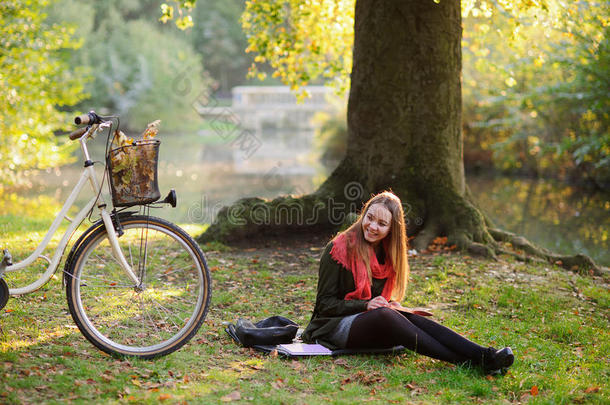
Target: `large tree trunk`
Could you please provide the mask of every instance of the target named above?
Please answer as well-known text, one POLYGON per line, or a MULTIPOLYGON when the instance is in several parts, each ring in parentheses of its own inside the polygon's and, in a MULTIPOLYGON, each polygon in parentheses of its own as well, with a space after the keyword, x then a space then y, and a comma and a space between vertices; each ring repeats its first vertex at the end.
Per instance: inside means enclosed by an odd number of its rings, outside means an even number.
POLYGON ((372 193, 392 189, 405 204, 409 234, 418 233, 412 245, 419 250, 424 250, 435 236, 444 235, 460 248, 492 256, 500 250, 487 228, 490 223, 473 203, 465 182, 462 154, 461 110, 461 18, 459 1, 445 0, 436 3, 432 0, 357 0, 355 14, 355 33, 351 82, 348 106, 348 146, 346 155, 334 172, 314 194, 298 198, 286 197, 267 202, 257 199, 245 199, 220 211, 216 221, 199 240, 219 239, 226 241, 272 232, 283 232, 316 227, 338 227, 342 215, 359 210, 372 193))

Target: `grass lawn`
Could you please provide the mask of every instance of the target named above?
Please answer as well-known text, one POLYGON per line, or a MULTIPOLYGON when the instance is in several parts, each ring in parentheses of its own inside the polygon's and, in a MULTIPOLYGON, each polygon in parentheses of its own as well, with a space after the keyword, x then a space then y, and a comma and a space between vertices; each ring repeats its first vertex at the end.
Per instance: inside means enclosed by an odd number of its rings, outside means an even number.
MULTIPOLYGON (((497 347, 512 346, 517 361, 505 376, 486 376, 476 370, 457 367, 408 352, 395 355, 366 355, 335 358, 321 357, 293 360, 269 356, 236 346, 224 332, 224 324, 245 316, 255 321, 273 315, 284 315, 305 327, 315 300, 317 262, 324 244, 310 242, 291 246, 237 249, 217 245, 204 247, 213 277, 213 300, 207 320, 193 340, 177 353, 152 361, 112 358, 99 351, 82 336, 69 316, 60 274, 34 294, 10 299, 0 314, 0 403, 96 402, 101 403, 210 403, 241 402, 287 404, 346 403, 609 403, 610 357, 608 280, 575 274, 549 265, 528 265, 505 258, 494 262, 449 252, 411 257, 411 280, 404 305, 430 307, 437 320, 481 344, 497 347)), ((10 248, 15 259, 23 258, 44 234, 48 212, 32 216, 0 214, 0 248, 10 248)), ((198 226, 184 226, 193 234, 202 231, 198 226)), ((0 213, 9 212, 6 200, 0 213)))

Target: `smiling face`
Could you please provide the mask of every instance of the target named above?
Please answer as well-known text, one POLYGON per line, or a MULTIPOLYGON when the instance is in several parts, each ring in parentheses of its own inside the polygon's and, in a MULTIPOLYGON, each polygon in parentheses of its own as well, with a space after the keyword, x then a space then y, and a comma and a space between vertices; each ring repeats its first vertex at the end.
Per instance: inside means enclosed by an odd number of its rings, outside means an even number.
POLYGON ((374 204, 369 207, 362 221, 362 229, 365 240, 374 245, 375 245, 388 235, 391 227, 392 214, 383 204, 379 203, 378 204, 374 204))

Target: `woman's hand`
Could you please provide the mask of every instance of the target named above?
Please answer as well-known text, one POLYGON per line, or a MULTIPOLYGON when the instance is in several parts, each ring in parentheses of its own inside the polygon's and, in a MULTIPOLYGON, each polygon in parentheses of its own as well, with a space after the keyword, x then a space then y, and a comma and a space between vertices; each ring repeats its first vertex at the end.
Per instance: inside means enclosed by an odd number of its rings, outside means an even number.
POLYGON ((369 301, 367 304, 367 310, 371 310, 383 307, 388 307, 389 305, 388 301, 382 296, 377 296, 369 301))
POLYGON ((394 301, 390 301, 388 306, 391 308, 399 309, 404 307, 398 302, 394 301))

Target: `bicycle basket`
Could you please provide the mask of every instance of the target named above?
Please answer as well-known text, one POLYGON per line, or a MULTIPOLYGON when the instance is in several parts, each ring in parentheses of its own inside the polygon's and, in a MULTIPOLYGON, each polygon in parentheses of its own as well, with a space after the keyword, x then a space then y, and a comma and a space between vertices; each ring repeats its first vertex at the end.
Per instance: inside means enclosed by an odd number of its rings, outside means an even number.
POLYGON ((137 140, 132 144, 119 147, 110 151, 107 158, 113 205, 117 207, 125 207, 148 204, 157 201, 160 197, 157 171, 160 140, 137 140))

